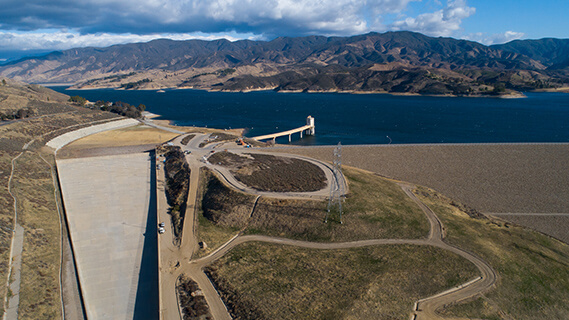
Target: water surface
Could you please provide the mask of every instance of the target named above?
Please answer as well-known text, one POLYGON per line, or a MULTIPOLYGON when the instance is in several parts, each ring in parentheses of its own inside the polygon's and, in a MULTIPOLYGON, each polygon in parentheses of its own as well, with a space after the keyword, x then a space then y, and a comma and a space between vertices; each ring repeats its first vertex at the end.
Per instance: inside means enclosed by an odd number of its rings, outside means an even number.
MULTIPOLYGON (((304 125, 306 116, 312 115, 316 122, 316 135, 299 140, 299 134, 293 135, 293 144, 317 145, 338 144, 363 144, 460 143, 533 142, 569 142, 569 94, 559 93, 526 93, 527 99, 400 96, 382 94, 296 93, 278 93, 271 91, 240 93, 209 92, 197 90, 168 90, 163 93, 152 91, 130 91, 106 89, 100 90, 67 90, 58 86, 58 91, 71 95, 79 95, 91 100, 123 101, 134 105, 145 104, 148 111, 156 113, 178 125, 223 128, 247 128, 247 137, 287 130, 304 125)), ((288 137, 276 139, 280 143, 287 143, 288 137)))

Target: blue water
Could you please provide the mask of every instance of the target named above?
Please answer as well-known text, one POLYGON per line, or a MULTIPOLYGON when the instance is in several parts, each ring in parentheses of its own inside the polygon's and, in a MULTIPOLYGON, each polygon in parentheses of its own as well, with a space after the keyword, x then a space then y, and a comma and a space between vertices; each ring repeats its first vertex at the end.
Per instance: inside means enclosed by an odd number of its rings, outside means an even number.
MULTIPOLYGON (((165 119, 173 120, 176 125, 224 128, 247 128, 247 137, 287 130, 304 125, 307 115, 315 117, 316 135, 300 139, 298 134, 293 135, 293 144, 316 145, 341 144, 368 144, 455 143, 536 142, 569 142, 569 94, 557 93, 527 93, 527 99, 465 98, 407 96, 395 96, 380 94, 363 95, 328 93, 315 94, 307 93, 277 93, 272 91, 243 93, 208 92, 196 90, 169 90, 164 93, 152 91, 86 90, 74 91, 59 87, 53 88, 69 95, 80 95, 90 100, 123 101, 134 105, 145 104, 148 111, 159 114, 165 119)), ((276 139, 280 143, 288 143, 288 137, 276 139)))

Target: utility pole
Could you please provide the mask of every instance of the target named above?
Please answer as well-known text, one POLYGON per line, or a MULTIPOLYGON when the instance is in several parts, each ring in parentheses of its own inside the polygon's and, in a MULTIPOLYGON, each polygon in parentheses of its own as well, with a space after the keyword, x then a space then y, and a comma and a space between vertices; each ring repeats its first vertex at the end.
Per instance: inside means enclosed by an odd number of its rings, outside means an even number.
POLYGON ((339 142, 337 146, 334 150, 333 171, 333 179, 330 188, 330 194, 329 199, 325 221, 327 223, 332 211, 337 211, 339 216, 339 220, 340 224, 343 224, 342 215, 342 204, 344 200, 345 188, 343 181, 341 169, 342 164, 341 159, 341 143, 339 142))

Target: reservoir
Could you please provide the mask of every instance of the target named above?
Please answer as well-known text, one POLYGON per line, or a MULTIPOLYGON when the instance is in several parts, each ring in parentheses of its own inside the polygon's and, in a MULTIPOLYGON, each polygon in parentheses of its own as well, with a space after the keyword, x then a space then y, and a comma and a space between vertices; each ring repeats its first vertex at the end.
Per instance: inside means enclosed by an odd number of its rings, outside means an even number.
MULTIPOLYGON (((316 135, 300 139, 298 134, 293 135, 292 144, 305 145, 364 144, 483 143, 518 143, 569 142, 569 93, 526 93, 527 98, 519 99, 412 96, 397 96, 381 94, 307 93, 279 93, 272 91, 241 93, 209 92, 199 90, 133 91, 107 89, 97 90, 65 90, 64 86, 52 88, 68 95, 79 95, 91 101, 103 100, 112 102, 121 101, 135 105, 144 104, 150 112, 158 114, 177 125, 222 128, 247 128, 245 136, 255 136, 288 130, 304 125, 306 116, 311 115, 316 119, 316 135)), ((277 139, 278 143, 288 144, 288 136, 277 139)))

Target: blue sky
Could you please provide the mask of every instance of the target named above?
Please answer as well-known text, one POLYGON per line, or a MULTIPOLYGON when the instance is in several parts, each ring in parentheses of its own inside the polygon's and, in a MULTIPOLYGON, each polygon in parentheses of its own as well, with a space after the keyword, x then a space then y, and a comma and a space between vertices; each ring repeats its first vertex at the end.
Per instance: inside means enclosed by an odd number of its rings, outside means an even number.
POLYGON ((441 36, 472 40, 487 44, 502 43, 517 39, 535 39, 547 37, 569 38, 569 1, 564 0, 326 0, 81 0, 0 0, 0 59, 12 58, 28 54, 88 46, 102 47, 120 43, 143 42, 158 38, 185 39, 209 39, 226 38, 230 40, 247 39, 270 40, 278 36, 330 35, 345 36, 375 31, 380 32, 406 30, 419 32, 432 36, 441 36))

